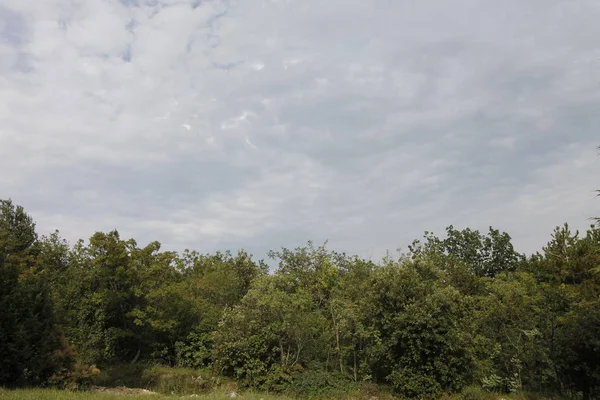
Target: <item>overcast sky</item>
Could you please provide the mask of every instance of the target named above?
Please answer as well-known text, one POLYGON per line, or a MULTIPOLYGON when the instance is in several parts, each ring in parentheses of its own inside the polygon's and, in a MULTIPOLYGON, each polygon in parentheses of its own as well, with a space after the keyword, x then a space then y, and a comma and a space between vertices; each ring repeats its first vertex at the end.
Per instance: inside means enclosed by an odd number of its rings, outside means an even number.
POLYGON ((58 229, 70 241, 91 236, 96 231, 119 230, 124 238, 134 237, 141 245, 156 239, 167 249, 191 248, 204 252, 244 248, 262 258, 267 250, 329 240, 330 248, 374 258, 408 244, 427 230, 442 234, 445 225, 486 229, 490 225, 509 232, 519 250, 532 253, 548 241, 553 227, 566 222, 584 230, 600 212, 600 199, 594 198, 594 189, 600 187, 600 129, 600 0, 205 0, 1 0, 0 5, 0 198, 11 198, 34 216, 41 234, 58 229))

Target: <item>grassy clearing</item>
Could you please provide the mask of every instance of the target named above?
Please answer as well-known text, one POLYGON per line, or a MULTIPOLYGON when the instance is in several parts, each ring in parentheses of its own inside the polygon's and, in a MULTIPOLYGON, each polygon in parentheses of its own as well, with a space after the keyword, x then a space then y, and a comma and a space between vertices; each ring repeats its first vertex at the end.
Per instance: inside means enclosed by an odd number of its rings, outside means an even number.
MULTIPOLYGON (((327 392, 315 391, 311 394, 292 396, 269 394, 263 392, 243 391, 233 380, 215 375, 209 370, 167 367, 156 365, 127 365, 110 366, 91 378, 91 386, 89 391, 76 391, 45 389, 28 389, 10 390, 0 388, 0 400, 100 400, 143 399, 148 400, 159 399, 222 400, 230 399, 230 393, 236 393, 237 400, 293 400, 304 399, 327 400, 397 400, 389 387, 371 384, 364 384, 355 387, 341 386, 336 390, 327 392), (139 393, 147 390, 151 393, 139 393)), ((529 394, 501 394, 488 392, 476 387, 466 387, 462 393, 440 396, 444 400, 558 400, 558 397, 529 394)), ((315 385, 315 379, 305 383, 315 385)), ((581 400, 576 396, 567 399, 572 400, 581 400)))
MULTIPOLYGON (((5 400, 125 400, 142 399, 147 400, 170 399, 209 400, 230 400, 229 394, 225 392, 214 392, 206 394, 194 395, 138 395, 86 392, 75 392, 62 390, 40 389, 30 389, 6 390, 0 389, 0 399, 5 400)), ((247 392, 240 395, 237 399, 252 400, 292 400, 284 396, 276 396, 265 394, 247 392)))
MULTIPOLYGON (((5 400, 130 400, 141 399, 148 400, 171 399, 208 400, 230 400, 229 392, 217 391, 203 394, 183 395, 171 395, 157 394, 153 395, 145 394, 138 395, 109 393, 101 393, 90 391, 74 391, 43 389, 28 389, 8 390, 0 388, 0 399, 5 400)), ((467 390, 466 393, 442 397, 443 400, 558 400, 558 397, 546 397, 537 395, 519 394, 505 395, 507 394, 497 394, 476 390, 467 390)), ((244 400, 294 400, 293 398, 281 395, 271 395, 263 393, 247 392, 243 392, 238 395, 237 399, 244 400)), ((356 400, 364 397, 357 394, 337 398, 337 400, 356 400)), ((370 398, 376 398, 380 400, 393 398, 388 396, 380 397, 374 396, 370 398)))

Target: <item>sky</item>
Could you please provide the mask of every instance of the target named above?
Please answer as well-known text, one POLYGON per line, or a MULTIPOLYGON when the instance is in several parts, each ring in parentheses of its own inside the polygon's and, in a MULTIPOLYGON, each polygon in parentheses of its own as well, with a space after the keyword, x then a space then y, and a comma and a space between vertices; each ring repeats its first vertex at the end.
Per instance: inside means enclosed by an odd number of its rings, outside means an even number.
POLYGON ((121 0, 1 0, 0 5, 0 198, 11 198, 33 216, 42 235, 58 230, 71 242, 97 232, 118 229, 123 238, 135 238, 140 246, 157 239, 168 250, 194 249, 203 252, 245 249, 261 259, 268 250, 328 241, 328 248, 375 259, 408 245, 426 230, 442 235, 447 224, 486 231, 490 225, 510 233, 517 249, 531 254, 548 242, 553 228, 566 222, 585 230, 600 210, 594 190, 600 187, 600 45, 600 2, 596 0, 121 0))

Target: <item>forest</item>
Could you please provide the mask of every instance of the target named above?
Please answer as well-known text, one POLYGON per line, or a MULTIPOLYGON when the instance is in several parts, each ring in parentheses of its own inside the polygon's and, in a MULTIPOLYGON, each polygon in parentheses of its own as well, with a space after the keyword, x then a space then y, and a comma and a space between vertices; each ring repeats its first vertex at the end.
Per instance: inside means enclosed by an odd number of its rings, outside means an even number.
POLYGON ((573 232, 566 224, 555 229, 548 244, 535 254, 525 255, 514 248, 509 234, 490 227, 488 232, 450 227, 441 236, 428 232, 408 246, 406 253, 374 261, 329 250, 325 243, 269 252, 275 268, 243 251, 204 254, 194 251, 163 251, 158 241, 141 246, 134 240, 121 238, 117 231, 96 233, 87 240, 70 244, 57 233, 39 237, 33 217, 9 199, 0 201, 0 388, 41 387, 84 389, 106 370, 121 365, 200 368, 235 381, 239 387, 304 398, 323 397, 370 385, 389 389, 398 398, 435 398, 472 391, 503 393, 534 393, 562 398, 600 399, 600 229, 595 221, 586 232, 573 232))

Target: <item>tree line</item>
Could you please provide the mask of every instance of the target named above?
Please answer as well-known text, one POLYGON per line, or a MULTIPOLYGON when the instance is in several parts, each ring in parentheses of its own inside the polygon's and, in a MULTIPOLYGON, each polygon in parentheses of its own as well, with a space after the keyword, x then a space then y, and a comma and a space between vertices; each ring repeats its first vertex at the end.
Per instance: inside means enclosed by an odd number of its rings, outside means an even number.
POLYGON ((377 262, 312 245, 270 252, 278 267, 273 271, 244 251, 203 254, 193 251, 163 251, 157 241, 141 247, 133 239, 123 240, 117 231, 96 233, 87 241, 80 240, 72 246, 56 233, 38 237, 32 217, 10 200, 0 200, 0 386, 61 385, 91 375, 95 370, 122 363, 159 363, 164 365, 209 368, 246 386, 283 392, 308 386, 326 391, 328 387, 358 385, 369 382, 390 386, 400 396, 412 398, 435 398, 473 385, 499 392, 525 391, 562 395, 578 395, 585 399, 600 398, 600 229, 593 225, 585 233, 572 232, 567 225, 555 229, 549 243, 533 256, 516 252, 508 234, 492 228, 488 232, 448 227, 443 238, 428 232, 397 258, 389 255, 377 262))

